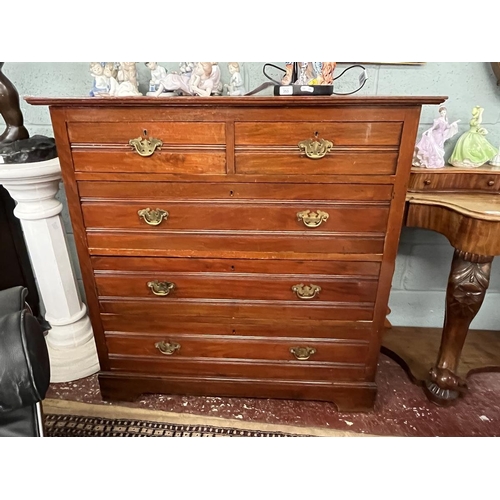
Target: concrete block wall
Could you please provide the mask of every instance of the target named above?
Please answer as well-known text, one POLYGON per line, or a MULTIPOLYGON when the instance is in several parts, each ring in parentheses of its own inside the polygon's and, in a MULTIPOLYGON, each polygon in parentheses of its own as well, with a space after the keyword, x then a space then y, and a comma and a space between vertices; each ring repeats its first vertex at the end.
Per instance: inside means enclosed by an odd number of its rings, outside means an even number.
MULTIPOLYGON (((459 135, 467 130, 472 108, 477 105, 484 106, 483 125, 489 132, 488 138, 496 148, 500 146, 500 91, 489 62, 442 63, 430 62, 422 65, 389 65, 365 64, 369 79, 358 95, 437 95, 450 96, 446 103, 450 121, 461 119, 459 133, 446 144, 446 158, 450 155, 459 135)), ((434 232, 413 228, 403 228, 400 242, 389 305, 392 310, 389 318, 393 325, 404 326, 441 327, 444 316, 445 293, 453 250, 444 236, 434 232)), ((60 63, 19 63, 11 62, 5 64, 4 71, 14 84, 21 95, 54 96, 86 96, 91 86, 88 62, 60 63)), ((481 310, 470 328, 500 330, 500 256, 493 262, 490 287, 481 310)), ((40 134, 52 136, 49 112, 46 108, 29 106, 22 100, 22 108, 26 125, 31 135, 40 134)), ((69 248, 82 294, 84 296, 71 223, 67 211, 64 190, 62 185, 58 195, 65 207, 63 214, 69 248)), ((242 64, 245 79, 249 88, 254 88, 265 80, 262 71, 263 62, 246 62, 242 64)), ((353 70, 336 82, 336 92, 347 92, 356 89, 358 72, 353 70)), ((437 106, 423 106, 418 136, 430 126, 437 115, 437 106)), ((140 62, 138 67, 141 92, 146 93, 149 79, 148 69, 140 62)), ((222 77, 226 83, 229 79, 226 63, 221 63, 222 77)), ((170 71, 178 69, 178 62, 162 63, 170 71)), ((269 69, 269 74, 279 77, 279 71, 269 69)), ((337 74, 349 65, 339 64, 337 74)), ((273 63, 282 67, 285 63, 273 63)), ((0 128, 4 124, 0 118, 0 128)))

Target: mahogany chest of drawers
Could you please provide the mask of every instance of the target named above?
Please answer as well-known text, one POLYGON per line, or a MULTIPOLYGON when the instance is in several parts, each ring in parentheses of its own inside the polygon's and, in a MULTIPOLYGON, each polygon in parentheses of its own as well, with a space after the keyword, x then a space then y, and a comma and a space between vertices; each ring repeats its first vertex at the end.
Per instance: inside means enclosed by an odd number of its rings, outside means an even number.
POLYGON ((32 104, 49 105, 100 364, 99 380, 103 399, 133 399, 145 392, 333 401, 341 410, 366 410, 373 406, 376 393, 375 374, 399 238, 421 104, 441 104, 440 97, 275 97, 145 98, 112 99, 26 99, 32 104))

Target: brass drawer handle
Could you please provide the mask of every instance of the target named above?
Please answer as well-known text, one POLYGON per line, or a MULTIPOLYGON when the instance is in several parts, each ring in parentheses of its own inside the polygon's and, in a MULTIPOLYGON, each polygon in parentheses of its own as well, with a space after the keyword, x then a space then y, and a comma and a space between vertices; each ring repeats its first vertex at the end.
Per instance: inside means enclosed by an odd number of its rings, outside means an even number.
POLYGON ((331 141, 323 139, 318 139, 317 137, 314 139, 309 139, 299 142, 298 145, 299 149, 303 152, 305 152, 306 156, 311 159, 318 159, 322 158, 330 151, 334 144, 331 141))
POLYGON ((308 285, 300 284, 292 286, 292 291, 296 294, 299 299, 306 300, 310 300, 314 298, 318 295, 321 290, 320 286, 312 284, 308 285))
POLYGON ((156 149, 162 146, 162 141, 158 139, 154 138, 149 139, 138 137, 139 138, 129 140, 129 145, 133 147, 136 152, 141 156, 145 157, 152 156, 156 149))
POLYGON ((309 210, 305 210, 297 213, 297 220, 303 222, 305 226, 312 228, 318 227, 324 222, 328 220, 329 214, 323 211, 319 210, 315 212, 309 210))
POLYGON ((153 226, 159 225, 163 220, 163 219, 168 220, 169 212, 158 208, 153 210, 149 208, 145 208, 138 211, 139 218, 143 218, 146 223, 153 226))
POLYGON ((167 355, 171 355, 180 350, 180 344, 173 342, 172 343, 163 341, 161 342, 155 343, 155 346, 162 354, 167 355))
POLYGON ((311 347, 292 347, 291 349, 290 347, 290 352, 294 355, 296 359, 301 360, 308 360, 312 355, 316 353, 316 349, 311 347))
POLYGON ((168 296, 171 291, 175 289, 176 285, 172 282, 160 282, 156 280, 147 283, 147 285, 155 295, 160 296, 168 296))

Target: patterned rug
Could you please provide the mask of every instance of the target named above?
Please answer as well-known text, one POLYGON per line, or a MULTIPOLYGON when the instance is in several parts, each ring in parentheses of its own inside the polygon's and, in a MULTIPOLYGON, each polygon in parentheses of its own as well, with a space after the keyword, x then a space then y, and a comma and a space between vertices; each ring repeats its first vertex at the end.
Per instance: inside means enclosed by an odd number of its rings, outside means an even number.
POLYGON ((295 437, 300 435, 277 432, 258 431, 203 425, 180 425, 141 420, 106 419, 102 418, 83 417, 74 415, 45 415, 45 429, 46 437, 295 437))
POLYGON ((71 401, 48 399, 43 401, 44 431, 46 437, 312 437, 316 436, 329 437, 366 437, 368 434, 359 434, 351 432, 283 425, 262 424, 212 417, 207 417, 117 406, 118 405, 96 405, 71 401))

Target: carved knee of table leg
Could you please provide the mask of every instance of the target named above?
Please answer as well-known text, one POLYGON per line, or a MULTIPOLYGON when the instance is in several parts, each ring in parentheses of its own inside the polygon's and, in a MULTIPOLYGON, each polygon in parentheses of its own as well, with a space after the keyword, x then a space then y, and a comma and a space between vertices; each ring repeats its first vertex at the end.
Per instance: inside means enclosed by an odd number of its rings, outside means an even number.
POLYGON ((438 359, 435 367, 430 370, 429 377, 424 386, 426 393, 430 400, 439 405, 448 405, 466 391, 466 383, 455 373, 458 368, 460 357, 470 324, 482 305, 489 282, 492 256, 482 256, 455 250, 447 288, 445 321, 438 359))

